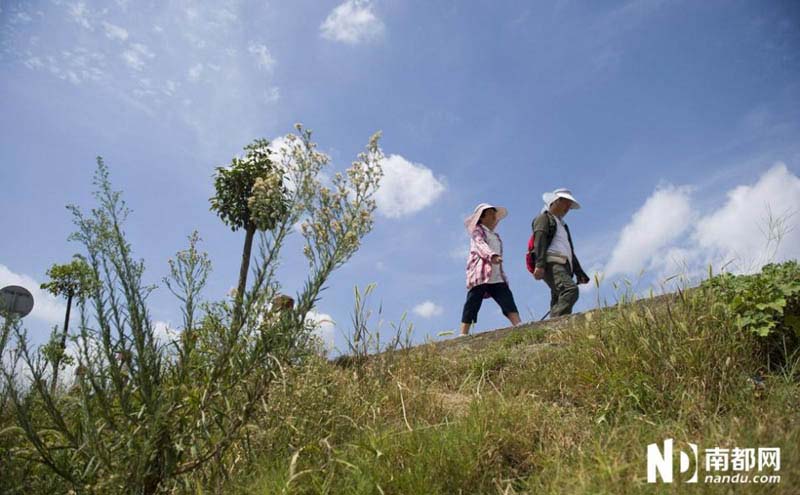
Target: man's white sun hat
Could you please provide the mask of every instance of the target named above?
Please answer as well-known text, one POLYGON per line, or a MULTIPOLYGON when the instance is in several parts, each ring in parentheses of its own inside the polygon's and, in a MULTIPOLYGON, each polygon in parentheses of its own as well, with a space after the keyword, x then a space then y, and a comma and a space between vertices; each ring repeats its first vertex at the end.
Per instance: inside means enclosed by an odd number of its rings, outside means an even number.
POLYGON ((565 198, 570 200, 571 204, 570 209, 579 209, 581 208, 580 204, 573 195, 569 189, 564 188, 560 188, 551 192, 547 192, 542 195, 543 200, 546 208, 549 208, 552 203, 559 198, 565 198))

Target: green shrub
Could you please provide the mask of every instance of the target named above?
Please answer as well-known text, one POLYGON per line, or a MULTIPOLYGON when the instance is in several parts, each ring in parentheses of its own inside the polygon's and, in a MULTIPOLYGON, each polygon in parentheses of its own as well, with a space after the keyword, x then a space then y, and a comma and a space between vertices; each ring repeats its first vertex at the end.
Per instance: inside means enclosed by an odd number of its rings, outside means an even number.
POLYGON ((708 291, 709 296, 727 305, 733 313, 734 321, 738 329, 758 336, 761 340, 761 348, 771 363, 784 364, 800 347, 800 266, 795 259, 779 264, 768 264, 757 274, 735 276, 731 274, 722 274, 706 280, 702 285, 702 289, 708 291))
POLYGON ((723 301, 727 303, 735 313, 737 326, 762 337, 767 337, 778 331, 791 331, 796 335, 800 335, 800 315, 797 310, 800 302, 800 266, 793 260, 780 264, 767 264, 758 274, 737 276, 727 273, 711 278, 703 283, 703 287, 709 289, 723 301))

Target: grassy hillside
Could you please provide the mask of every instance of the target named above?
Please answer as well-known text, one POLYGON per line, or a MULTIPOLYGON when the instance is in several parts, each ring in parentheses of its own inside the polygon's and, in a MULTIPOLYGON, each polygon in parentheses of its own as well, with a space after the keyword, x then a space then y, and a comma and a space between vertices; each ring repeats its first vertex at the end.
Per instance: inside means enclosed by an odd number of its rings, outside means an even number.
MULTIPOLYGON (((639 301, 624 296, 620 304, 580 315, 423 345, 415 348, 330 362, 312 353, 269 363, 274 371, 266 390, 243 385, 216 394, 212 408, 198 416, 202 423, 185 425, 190 432, 221 423, 242 403, 258 405, 242 428, 228 439, 230 446, 196 468, 165 477, 152 493, 317 494, 562 494, 703 493, 800 493, 800 268, 796 262, 766 266, 761 274, 743 277, 717 276, 690 290, 639 301), (780 482, 766 484, 706 483, 705 449, 781 448, 780 470, 761 473, 780 475, 780 482), (676 483, 647 483, 647 446, 669 438, 699 445, 699 483, 690 487, 675 462, 676 483)), ((4 389, 0 411, 0 493, 123 493, 140 493, 111 462, 121 463, 137 444, 140 428, 128 435, 118 422, 87 422, 78 384, 45 402, 32 393, 12 401, 4 389), (81 458, 82 449, 66 450, 68 438, 47 420, 57 407, 65 423, 91 435, 108 437, 108 465, 81 458), (86 483, 69 485, 37 456, 39 449, 74 471, 95 469, 86 483), (42 444, 32 445, 23 432, 36 428, 42 444), (18 416, 15 404, 23 404, 30 415, 18 416)), ((168 377, 161 386, 172 395, 187 389, 186 398, 162 421, 192 417, 180 410, 208 400, 200 366, 186 376, 168 377)), ((369 337, 364 301, 357 298, 356 321, 362 340, 369 337)), ((247 382, 260 376, 253 371, 239 378, 247 382)), ((194 453, 197 447, 191 444, 174 447, 194 453)), ((180 440, 164 439, 166 451, 180 440)), ((88 394, 105 392, 99 383, 88 394)), ((226 437, 208 436, 209 443, 226 437)))
POLYGON ((797 264, 757 277, 722 277, 693 290, 644 301, 631 302, 579 316, 422 346, 407 352, 387 353, 362 362, 352 361, 341 367, 319 359, 288 372, 277 398, 265 406, 263 421, 252 429, 250 442, 258 460, 245 469, 234 469, 223 491, 242 493, 504 493, 681 493, 690 487, 683 482, 647 484, 646 445, 669 438, 699 444, 699 449, 777 447, 781 449, 780 483, 767 484, 705 484, 705 466, 700 456, 700 483, 691 487, 695 493, 800 493, 800 387, 796 329, 798 275, 797 264), (748 322, 761 316, 768 330, 748 322), (771 298, 780 311, 762 305, 771 298))

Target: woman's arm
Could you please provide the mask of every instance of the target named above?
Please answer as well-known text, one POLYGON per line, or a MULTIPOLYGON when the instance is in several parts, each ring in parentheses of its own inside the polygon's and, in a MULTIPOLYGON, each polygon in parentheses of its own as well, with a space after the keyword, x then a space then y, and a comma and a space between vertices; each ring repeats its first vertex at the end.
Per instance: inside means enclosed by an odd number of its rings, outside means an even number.
POLYGON ((476 252, 478 256, 486 260, 491 261, 492 256, 499 255, 499 253, 494 252, 486 242, 484 233, 480 230, 481 226, 477 226, 471 233, 471 243, 470 250, 476 252))

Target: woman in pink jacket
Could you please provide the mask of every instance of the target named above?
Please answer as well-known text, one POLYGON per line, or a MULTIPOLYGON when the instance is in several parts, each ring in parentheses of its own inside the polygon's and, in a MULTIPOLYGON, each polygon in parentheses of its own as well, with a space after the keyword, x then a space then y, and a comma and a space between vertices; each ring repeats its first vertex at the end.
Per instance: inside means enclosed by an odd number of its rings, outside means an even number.
POLYGON ((503 251, 501 239, 494 231, 500 220, 507 216, 507 209, 503 207, 496 207, 486 203, 481 203, 475 209, 472 215, 465 220, 465 226, 471 237, 470 248, 466 269, 467 287, 468 291, 462 314, 461 325, 461 335, 467 335, 471 326, 477 321, 478 312, 484 298, 492 297, 499 305, 503 313, 513 325, 518 325, 520 320, 517 308, 502 266, 502 257, 503 251))

